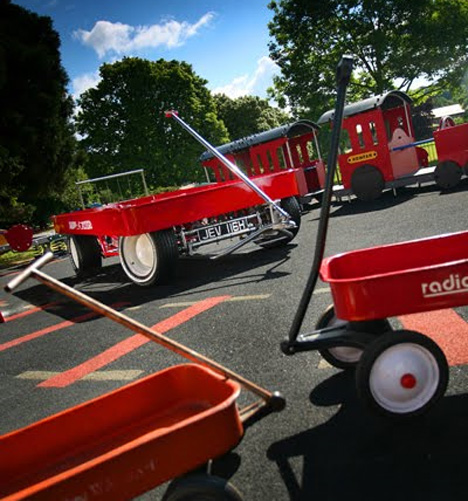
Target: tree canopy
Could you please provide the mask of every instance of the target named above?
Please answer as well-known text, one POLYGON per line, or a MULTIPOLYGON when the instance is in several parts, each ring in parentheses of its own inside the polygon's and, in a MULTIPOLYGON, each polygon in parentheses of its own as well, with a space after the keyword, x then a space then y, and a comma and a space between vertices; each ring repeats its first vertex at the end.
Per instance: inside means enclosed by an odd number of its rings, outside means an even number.
POLYGON ((217 144, 228 141, 228 135, 223 123, 217 118, 214 101, 206 85, 206 81, 195 74, 191 66, 186 62, 160 60, 152 61, 136 58, 126 58, 111 64, 103 64, 100 69, 101 79, 97 86, 86 91, 79 100, 80 111, 77 116, 77 129, 83 137, 82 143, 88 154, 87 172, 91 177, 123 172, 144 167, 146 178, 153 187, 174 185, 203 179, 203 171, 200 167, 199 158, 204 149, 180 125, 165 117, 165 110, 176 109, 180 117, 210 142, 217 144))
POLYGON ((267 100, 256 96, 245 96, 233 99, 223 94, 214 95, 218 117, 223 121, 226 126, 232 141, 260 132, 265 131, 289 122, 292 118, 281 109, 272 107, 267 100))
POLYGON ((17 222, 28 222, 41 220, 46 207, 57 202, 60 191, 66 182, 66 174, 73 160, 75 141, 70 119, 74 107, 66 89, 68 78, 61 64, 59 51, 60 41, 49 17, 39 16, 6 0, 0 0, 0 211, 0 224, 6 225, 17 222))
POLYGON ((336 65, 343 54, 354 54, 356 62, 355 70, 349 90, 349 101, 356 100, 397 88, 408 91, 418 77, 423 77, 435 81, 437 88, 441 89, 459 84, 468 65, 468 1, 454 0, 274 0, 268 6, 275 13, 269 27, 273 40, 270 45, 270 55, 281 69, 281 75, 275 79, 275 96, 283 105, 289 104, 297 114, 308 115, 314 119, 331 106, 334 93, 334 74, 336 65))

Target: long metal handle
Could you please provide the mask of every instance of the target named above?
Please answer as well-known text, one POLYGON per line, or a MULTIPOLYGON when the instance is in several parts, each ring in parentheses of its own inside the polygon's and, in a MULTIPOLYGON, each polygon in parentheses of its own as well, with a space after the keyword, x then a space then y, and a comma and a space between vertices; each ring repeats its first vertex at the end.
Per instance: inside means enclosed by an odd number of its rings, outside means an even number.
MULTIPOLYGON (((4 287, 5 291, 11 292, 28 278, 33 277, 50 288, 61 293, 101 315, 105 316, 137 333, 141 334, 153 341, 190 360, 210 368, 227 378, 234 380, 269 404, 272 411, 277 410, 284 406, 284 399, 276 393, 272 393, 199 353, 177 342, 100 302, 44 273, 38 269, 54 258, 52 253, 49 252, 33 263, 4 287)), ((240 412, 247 419, 251 415, 244 410, 240 412)), ((255 408, 260 408, 258 402, 255 408)))
MULTIPOLYGON (((346 94, 346 89, 351 76, 353 64, 353 58, 350 56, 344 56, 341 60, 337 68, 337 94, 332 132, 331 143, 327 164, 327 172, 325 189, 322 204, 316 240, 314 259, 309 277, 298 308, 295 315, 289 334, 289 342, 292 343, 296 340, 318 279, 319 271, 325 248, 329 217, 331 196, 333 188, 333 181, 336 167, 340 134, 342 123, 344 106, 346 94)), ((285 348, 285 352, 289 351, 286 343, 285 348)))
POLYGON ((229 170, 243 181, 257 194, 268 204, 270 205, 284 217, 289 220, 290 219, 290 215, 274 201, 262 190, 243 172, 232 162, 223 155, 184 121, 178 116, 177 112, 173 110, 165 111, 166 117, 172 117, 199 142, 226 166, 229 170))

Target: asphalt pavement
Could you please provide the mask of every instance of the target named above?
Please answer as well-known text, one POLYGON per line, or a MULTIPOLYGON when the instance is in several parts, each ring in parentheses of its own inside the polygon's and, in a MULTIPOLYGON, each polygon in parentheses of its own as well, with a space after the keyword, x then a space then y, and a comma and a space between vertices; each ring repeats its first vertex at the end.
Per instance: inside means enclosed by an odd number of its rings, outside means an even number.
MULTIPOLYGON (((83 282, 75 278, 67 258, 58 259, 43 268, 50 275, 108 305, 113 306, 147 326, 151 326, 269 390, 280 391, 288 403, 282 412, 270 415, 249 427, 239 445, 213 463, 213 471, 231 481, 248 501, 276 500, 458 500, 466 498, 465 468, 468 463, 468 307, 447 308, 438 316, 417 317, 422 330, 436 334, 451 364, 448 391, 438 404, 422 418, 406 423, 396 423, 370 413, 357 397, 354 373, 329 367, 316 351, 284 356, 279 343, 287 336, 312 264, 320 206, 313 203, 304 211, 300 232, 290 244, 280 249, 263 250, 252 245, 222 259, 211 260, 205 255, 182 259, 173 284, 145 289, 128 282, 116 258, 106 261, 102 273, 83 282)), ((88 310, 31 279, 12 295, 3 292, 3 286, 20 270, 0 270, 0 309, 7 321, 0 326, 0 433, 9 432, 181 362, 180 357, 155 344, 136 339, 133 333, 105 318, 92 317, 88 310)), ((355 249, 467 230, 468 178, 456 192, 440 194, 433 185, 399 189, 396 197, 390 192, 371 204, 344 201, 332 205, 326 251, 326 257, 355 249)), ((328 285, 319 281, 302 328, 310 331, 332 300, 328 285)), ((161 499, 165 485, 138 497, 142 500, 161 499)), ((396 329, 412 319, 395 317, 390 320, 396 329)), ((249 402, 251 397, 242 391, 240 403, 249 402)))

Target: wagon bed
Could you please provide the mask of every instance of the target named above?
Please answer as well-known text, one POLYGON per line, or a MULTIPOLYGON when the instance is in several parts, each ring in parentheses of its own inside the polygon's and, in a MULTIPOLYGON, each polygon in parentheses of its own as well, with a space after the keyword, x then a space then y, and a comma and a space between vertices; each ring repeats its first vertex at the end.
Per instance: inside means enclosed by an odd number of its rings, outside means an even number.
POLYGON ((5 500, 36 499, 50 500, 81 499, 130 499, 176 476, 201 466, 210 458, 218 457, 237 445, 243 434, 243 428, 235 402, 240 390, 239 385, 199 365, 183 364, 158 372, 134 383, 35 423, 25 428, 0 437, 0 466, 5 480, 0 488, 0 497, 5 500))
MULTIPOLYGON (((225 182, 190 188, 114 203, 98 207, 53 216, 55 232, 61 234, 129 236, 153 232, 240 210, 265 203, 262 199, 240 180, 234 180, 225 182)), ((297 171, 291 169, 252 178, 253 182, 273 199, 281 199, 298 195, 300 191, 297 171)))
POLYGON ((433 237, 353 251, 333 256, 323 260, 320 272, 321 278, 330 284, 337 317, 348 321, 358 321, 382 318, 464 305, 468 303, 468 232, 460 232, 433 237))

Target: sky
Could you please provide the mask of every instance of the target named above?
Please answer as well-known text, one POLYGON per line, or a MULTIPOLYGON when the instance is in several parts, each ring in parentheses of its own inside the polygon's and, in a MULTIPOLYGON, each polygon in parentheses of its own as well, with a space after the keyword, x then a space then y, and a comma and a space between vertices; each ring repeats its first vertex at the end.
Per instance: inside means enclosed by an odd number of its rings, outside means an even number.
POLYGON ((129 0, 12 0, 12 2, 38 14, 52 17, 54 29, 60 34, 62 64, 70 79, 69 90, 75 97, 98 82, 98 71, 101 64, 114 62, 126 56, 133 56, 153 60, 161 59, 185 61, 191 64, 196 74, 208 81, 207 87, 214 93, 224 93, 233 98, 248 95, 266 96, 266 89, 272 85, 272 76, 280 72, 268 55, 269 34, 267 25, 273 14, 267 7, 269 0, 129 0))

